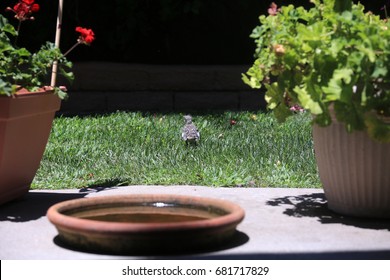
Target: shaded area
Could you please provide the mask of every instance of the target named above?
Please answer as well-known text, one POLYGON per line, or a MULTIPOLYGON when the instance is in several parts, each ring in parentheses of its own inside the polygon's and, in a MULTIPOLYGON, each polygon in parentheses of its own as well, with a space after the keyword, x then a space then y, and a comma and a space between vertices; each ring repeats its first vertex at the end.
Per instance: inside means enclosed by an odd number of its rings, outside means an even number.
MULTIPOLYGON (((61 44, 64 51, 74 44, 77 39, 77 35, 74 30, 76 26, 81 26, 94 29, 96 36, 96 40, 91 47, 79 47, 69 55, 70 61, 97 60, 126 62, 135 63, 164 63, 168 64, 177 63, 185 64, 194 63, 202 64, 223 63, 247 63, 252 61, 255 45, 249 35, 258 23, 259 14, 267 14, 267 10, 272 0, 267 1, 249 0, 242 1, 230 0, 156 0, 152 1, 136 0, 116 0, 109 3, 103 0, 87 1, 68 0, 64 4, 64 9, 61 44)), ((24 24, 21 31, 20 42, 21 46, 36 49, 44 42, 53 40, 54 36, 58 1, 41 1, 41 10, 35 14, 35 21, 24 24)), ((361 0, 367 10, 371 10, 377 14, 384 15, 382 8, 386 0, 377 1, 361 0)), ((288 0, 286 1, 275 1, 279 6, 291 4, 308 7, 312 6, 308 0, 288 0)), ((7 6, 13 6, 17 1, 10 0, 0 2, 0 7, 3 12, 7 6)), ((4 13, 15 24, 12 13, 4 13)))
POLYGON ((390 230, 390 220, 383 219, 363 218, 350 217, 338 214, 328 209, 327 205, 327 201, 323 193, 315 193, 311 194, 294 196, 288 196, 277 198, 267 201, 267 205, 274 206, 289 206, 283 213, 289 216, 297 218, 310 217, 315 218, 323 224, 341 224, 365 229, 390 230))
MULTIPOLYGON (((130 252, 126 254, 119 254, 123 256, 128 256, 149 257, 153 256, 157 258, 169 258, 174 256, 176 260, 176 258, 184 258, 189 255, 202 254, 226 250, 241 246, 249 241, 248 235, 240 231, 236 230, 233 236, 228 240, 220 244, 213 245, 208 244, 208 246, 202 248, 182 250, 176 250, 172 252, 167 253, 160 249, 161 248, 156 248, 155 250, 147 252, 130 252)), ((87 253, 110 255, 119 255, 97 250, 89 250, 81 249, 77 247, 69 245, 65 242, 57 235, 52 241, 58 246, 65 249, 87 253)))
POLYGON ((48 208, 57 203, 62 202, 68 200, 81 198, 86 197, 89 193, 94 192, 98 192, 107 190, 112 189, 107 187, 103 185, 93 186, 86 188, 80 189, 79 193, 65 193, 43 192, 30 192, 22 198, 17 200, 12 201, 0 206, 0 221, 22 222, 26 222, 38 219, 45 216, 48 208))
POLYGON ((0 206, 0 221, 22 222, 26 222, 38 219, 45 216, 48 208, 57 203, 67 200, 85 197, 87 195, 85 194, 48 193, 44 192, 30 193, 25 196, 21 199, 10 202, 0 206))
POLYGON ((386 250, 378 250, 376 251, 361 251, 339 252, 332 252, 310 253, 269 253, 247 254, 239 254, 221 255, 202 257, 195 257, 192 259, 223 260, 390 260, 390 251, 386 250))
POLYGON ((111 180, 107 180, 103 182, 95 184, 92 184, 86 187, 81 188, 79 191, 79 193, 85 193, 98 192, 105 191, 113 189, 115 189, 119 186, 123 186, 124 184, 121 180, 117 179, 113 179, 111 180))

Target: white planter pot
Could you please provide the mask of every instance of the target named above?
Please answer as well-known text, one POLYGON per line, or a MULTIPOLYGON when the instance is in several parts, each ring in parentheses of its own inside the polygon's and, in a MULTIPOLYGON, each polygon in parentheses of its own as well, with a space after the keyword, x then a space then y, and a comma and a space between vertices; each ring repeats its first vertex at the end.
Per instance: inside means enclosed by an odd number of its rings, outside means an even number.
POLYGON ((342 214, 363 217, 390 218, 390 144, 379 143, 370 139, 366 133, 360 132, 348 133, 344 125, 334 121, 329 127, 319 127, 315 125, 313 128, 313 135, 316 158, 320 176, 328 203, 328 207, 332 210, 342 214))

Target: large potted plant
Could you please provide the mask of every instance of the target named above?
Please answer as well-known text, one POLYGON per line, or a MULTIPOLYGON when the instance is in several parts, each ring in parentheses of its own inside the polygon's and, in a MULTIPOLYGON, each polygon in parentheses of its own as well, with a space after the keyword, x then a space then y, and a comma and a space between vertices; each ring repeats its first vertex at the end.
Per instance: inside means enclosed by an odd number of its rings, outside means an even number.
POLYGON ((273 2, 268 10, 269 14, 260 16, 260 25, 254 29, 252 35, 257 45, 254 64, 243 76, 244 82, 255 88, 265 87, 265 99, 279 121, 283 121, 295 112, 290 108, 297 106, 309 111, 313 117, 313 137, 319 173, 328 202, 329 208, 343 214, 372 217, 390 217, 390 25, 389 21, 369 12, 360 4, 356 4, 349 0, 311 0, 312 8, 295 7, 290 5, 279 8, 273 2))
MULTIPOLYGON (((39 51, 32 53, 25 48, 19 47, 17 40, 21 24, 33 19, 33 13, 39 12, 39 5, 33 0, 20 0, 12 7, 6 9, 13 13, 17 23, 17 28, 10 24, 6 18, 0 15, 0 204, 22 196, 28 191, 38 169, 47 143, 55 112, 59 110, 61 101, 66 95, 64 88, 56 86, 57 71, 71 80, 72 74, 68 69, 72 66, 59 49, 59 29, 56 35, 56 44, 48 42, 43 45, 39 51), (51 81, 47 80, 52 71, 51 81)), ((76 45, 84 43, 89 45, 94 39, 92 30, 79 27, 75 30, 80 33, 76 45)), ((62 0, 60 0, 57 25, 60 29, 61 24, 62 0)))

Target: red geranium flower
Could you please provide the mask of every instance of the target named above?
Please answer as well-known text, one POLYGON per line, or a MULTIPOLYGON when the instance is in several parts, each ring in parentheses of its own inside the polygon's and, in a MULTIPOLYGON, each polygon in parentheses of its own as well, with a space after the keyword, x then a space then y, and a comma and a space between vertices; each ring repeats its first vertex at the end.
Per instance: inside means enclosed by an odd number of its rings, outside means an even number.
POLYGON ((76 31, 80 33, 79 42, 80 43, 87 44, 87 45, 91 44, 94 40, 95 39, 95 35, 93 31, 90 29, 80 27, 76 27, 76 31))
POLYGON ((95 36, 94 32, 90 29, 85 28, 81 27, 76 27, 76 32, 78 32, 80 33, 79 37, 76 43, 63 55, 65 56, 70 52, 76 47, 81 44, 89 45, 95 40, 95 36))
POLYGON ((39 4, 35 4, 35 0, 19 0, 19 2, 13 8, 8 7, 7 10, 13 11, 15 14, 15 19, 16 17, 19 21, 32 20, 33 20, 32 13, 37 12, 38 12, 40 8, 39 4))

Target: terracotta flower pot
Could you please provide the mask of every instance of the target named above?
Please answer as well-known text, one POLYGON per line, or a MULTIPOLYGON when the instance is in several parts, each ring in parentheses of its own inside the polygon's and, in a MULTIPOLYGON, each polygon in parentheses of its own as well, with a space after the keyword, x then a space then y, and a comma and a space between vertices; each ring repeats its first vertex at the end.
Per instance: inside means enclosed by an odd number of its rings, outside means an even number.
POLYGON ((316 126, 313 127, 313 135, 316 157, 320 176, 328 203, 328 207, 336 212, 347 215, 363 217, 390 218, 390 144, 380 143, 373 140, 364 132, 358 132, 348 133, 344 125, 334 121, 331 125, 325 128, 316 126))
POLYGON ((0 96, 0 204, 7 202, 20 197, 27 193, 38 169, 49 137, 55 112, 60 109, 61 100, 51 91, 40 90, 42 91, 31 93, 25 91, 17 94, 13 97, 0 96))

